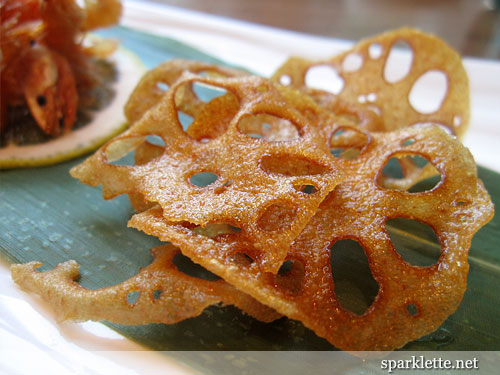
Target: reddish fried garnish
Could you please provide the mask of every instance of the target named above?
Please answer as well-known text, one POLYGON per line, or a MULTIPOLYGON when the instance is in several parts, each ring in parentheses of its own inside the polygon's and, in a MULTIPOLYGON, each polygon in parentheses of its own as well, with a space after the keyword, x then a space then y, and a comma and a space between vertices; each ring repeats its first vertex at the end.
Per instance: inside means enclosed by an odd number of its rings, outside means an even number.
POLYGON ((52 136, 58 136, 62 130, 67 133, 74 125, 80 97, 89 95, 90 90, 100 83, 101 79, 95 72, 92 50, 82 46, 83 32, 102 26, 108 26, 118 21, 121 11, 120 1, 114 0, 107 0, 103 2, 85 1, 86 8, 82 8, 73 0, 50 0, 42 1, 20 0, 2 0, 0 4, 2 24, 0 28, 0 43, 2 56, 0 70, 2 109, 1 129, 6 130, 9 112, 19 106, 27 106, 34 119, 43 132, 52 136))

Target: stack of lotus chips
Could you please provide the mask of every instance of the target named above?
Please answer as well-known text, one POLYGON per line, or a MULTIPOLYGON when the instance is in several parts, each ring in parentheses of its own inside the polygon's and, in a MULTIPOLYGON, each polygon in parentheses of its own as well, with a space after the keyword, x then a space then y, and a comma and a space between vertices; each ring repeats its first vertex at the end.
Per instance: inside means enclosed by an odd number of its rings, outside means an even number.
POLYGON ((459 56, 440 39, 416 30, 401 29, 364 40, 350 50, 321 62, 291 57, 269 80, 233 69, 197 62, 180 60, 169 61, 148 72, 131 95, 124 111, 131 125, 127 131, 108 142, 93 155, 71 170, 71 175, 92 186, 102 186, 104 200, 126 193, 137 212, 127 224, 168 243, 152 250, 155 261, 130 279, 112 287, 89 291, 75 282, 79 266, 71 260, 48 272, 37 272, 38 262, 11 266, 14 281, 50 302, 61 318, 72 320, 106 320, 122 324, 171 323, 199 315, 209 304, 232 304, 256 318, 269 323, 283 315, 299 321, 339 349, 354 351, 369 350, 392 350, 436 330, 457 308, 465 292, 468 269, 467 256, 473 234, 493 217, 493 203, 476 173, 476 166, 470 153, 460 142, 469 120, 468 80, 459 56), (347 309, 337 295, 332 270, 332 245, 346 238, 360 243, 379 289, 372 303, 360 314, 347 309), (398 218, 412 219, 431 226, 441 247, 438 262, 427 266, 411 265, 397 252, 385 225, 390 220, 398 218), (445 89, 437 107, 420 109, 410 98, 428 75, 444 77, 445 89), (388 77, 388 58, 397 43, 408 45, 412 59, 409 70, 395 77, 388 77), (181 272, 171 261, 178 252, 220 277, 217 281, 199 279, 181 272), (334 92, 312 87, 307 83, 318 69, 334 71, 342 86, 334 92), (395 160, 402 174, 395 177, 385 173, 388 160, 395 160), (431 176, 439 181, 431 188, 420 191, 413 188, 431 176), (134 151, 135 162, 125 165, 116 162, 134 151), (130 292, 140 293, 135 303, 126 299, 130 292))

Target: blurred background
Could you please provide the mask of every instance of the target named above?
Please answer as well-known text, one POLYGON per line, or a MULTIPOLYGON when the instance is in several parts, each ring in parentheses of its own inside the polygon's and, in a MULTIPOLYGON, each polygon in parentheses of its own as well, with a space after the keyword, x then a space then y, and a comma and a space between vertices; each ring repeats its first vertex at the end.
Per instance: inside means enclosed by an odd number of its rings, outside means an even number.
POLYGON ((327 0, 151 0, 154 2, 182 8, 284 29, 329 37, 354 40, 402 26, 412 26, 435 34, 444 39, 463 55, 500 60, 500 0, 327 0))

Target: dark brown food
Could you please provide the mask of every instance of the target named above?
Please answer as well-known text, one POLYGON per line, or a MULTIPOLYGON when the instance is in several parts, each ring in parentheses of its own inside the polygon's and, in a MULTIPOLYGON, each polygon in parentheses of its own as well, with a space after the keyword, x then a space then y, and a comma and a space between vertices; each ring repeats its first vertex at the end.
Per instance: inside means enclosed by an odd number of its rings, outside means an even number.
POLYGON ((62 132, 68 132, 74 125, 79 104, 88 101, 93 88, 99 84, 101 79, 97 73, 95 58, 110 54, 114 49, 113 44, 103 42, 100 46, 85 47, 82 43, 84 32, 97 28, 114 24, 119 20, 122 8, 119 0, 86 1, 83 9, 73 0, 0 0, 0 39, 1 55, 0 66, 1 108, 0 131, 5 131, 8 124, 19 126, 8 119, 9 113, 18 111, 17 107, 27 107, 41 130, 51 136, 57 136, 62 132))

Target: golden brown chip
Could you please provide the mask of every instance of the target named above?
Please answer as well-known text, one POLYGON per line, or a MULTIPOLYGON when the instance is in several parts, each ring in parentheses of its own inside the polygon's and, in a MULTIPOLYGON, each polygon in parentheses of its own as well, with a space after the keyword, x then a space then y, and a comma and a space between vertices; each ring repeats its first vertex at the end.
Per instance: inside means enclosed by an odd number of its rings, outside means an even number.
POLYGON ((363 128, 373 131, 389 131, 418 123, 431 123, 440 124, 451 130, 459 138, 463 137, 469 122, 469 88, 467 76, 459 55, 442 40, 432 35, 410 28, 403 28, 366 39, 356 44, 352 49, 326 60, 311 61, 293 56, 273 74, 272 80, 306 91, 320 103, 337 113, 356 118, 363 128), (314 76, 320 69, 331 80, 332 86, 329 91, 313 88, 314 84, 314 76), (398 46, 406 47, 409 51, 405 57, 398 53, 398 46), (431 85, 431 91, 420 91, 425 82, 431 85), (367 111, 372 111, 372 115, 367 115, 367 111), (422 104, 422 95, 426 98, 422 104))
POLYGON ((131 217, 129 225, 179 246, 184 254, 268 306, 283 314, 300 321, 340 349, 355 351, 364 350, 392 350, 433 331, 457 308, 465 290, 468 269, 467 256, 473 234, 493 216, 493 205, 481 181, 477 179, 475 163, 468 150, 438 127, 422 125, 384 134, 373 134, 357 157, 345 162, 351 165, 347 180, 338 186, 325 200, 299 237, 293 243, 286 258, 292 262, 292 269, 286 274, 274 274, 265 272, 251 242, 230 232, 208 237, 197 233, 186 223, 173 223, 166 220, 158 207, 131 217), (357 315, 345 308, 336 296, 331 267, 331 246, 338 241, 347 238, 358 241, 365 251, 373 277, 379 286, 379 291, 373 303, 363 315, 357 315), (394 218, 414 219, 432 226, 441 246, 441 255, 436 264, 426 267, 413 266, 403 260, 396 250, 385 227, 387 220, 394 218), (381 187, 379 178, 388 160, 397 153, 423 156, 441 173, 441 180, 436 186, 427 191, 413 193, 381 187))
POLYGON ((96 320, 107 320, 115 323, 133 325, 152 323, 165 323, 169 324, 200 315, 207 306, 220 303, 236 306, 261 321, 269 322, 281 317, 275 311, 261 304, 251 297, 239 291, 222 280, 210 281, 190 276, 180 271, 173 262, 175 256, 180 251, 171 245, 163 245, 152 250, 154 260, 152 264, 140 270, 137 275, 117 285, 95 290, 86 289, 74 281, 79 276, 78 265, 74 260, 60 264, 53 270, 41 273, 35 270, 42 264, 35 262, 11 266, 12 276, 15 282, 25 289, 39 295, 52 306, 60 319, 77 321, 96 320))
MULTIPOLYGON (((146 141, 135 149, 134 159, 135 165, 142 165, 147 163, 156 158, 160 157, 164 153, 164 148, 160 146, 152 144, 146 141)), ((128 195, 132 208, 138 212, 142 212, 146 210, 155 206, 155 203, 146 201, 143 195, 138 193, 129 193, 128 195)))
POLYGON ((290 244, 303 228, 325 196, 337 185, 341 178, 338 168, 342 163, 331 157, 320 121, 334 121, 331 115, 324 117, 320 108, 309 98, 290 89, 279 89, 263 78, 252 77, 217 79, 199 76, 186 72, 165 94, 159 103, 144 114, 128 131, 109 142, 83 163, 71 170, 71 174, 83 182, 94 186, 102 184, 104 198, 109 199, 121 194, 131 194, 153 204, 159 204, 167 221, 186 221, 203 227, 213 223, 225 223, 241 229, 241 235, 250 238, 255 249, 260 250, 264 268, 276 272, 285 256, 290 244), (177 106, 196 83, 203 88, 216 88, 220 95, 210 99, 194 112, 195 116, 186 131, 182 128, 177 106), (163 152, 148 162, 138 165, 114 165, 113 161, 136 149, 153 135, 160 141, 163 152), (287 209, 286 222, 277 222, 272 225, 262 225, 261 217, 273 216, 275 211, 287 209), (308 194, 302 190, 306 186, 313 186, 314 194, 308 194), (261 131, 256 135, 258 123, 261 131), (213 179, 207 182, 207 175, 213 179))
MULTIPOLYGON (((246 73, 239 70, 191 60, 173 59, 161 64, 153 69, 149 70, 142 78, 130 96, 126 104, 124 109, 127 120, 131 125, 135 122, 149 109, 158 103, 169 88, 183 73, 187 72, 214 77, 234 77, 246 75, 246 73)), ((189 90, 188 97, 183 101, 181 110, 191 115, 196 115, 195 109, 203 104, 192 90, 189 90)))

